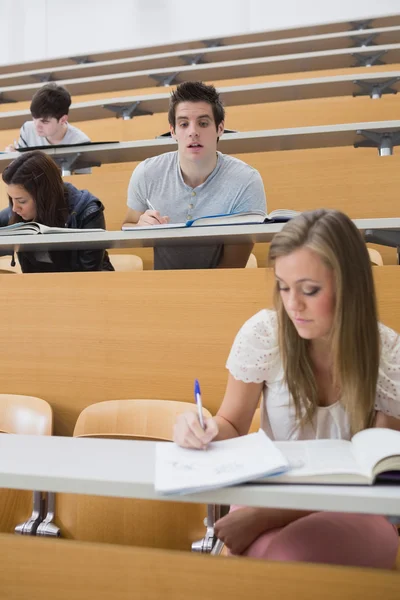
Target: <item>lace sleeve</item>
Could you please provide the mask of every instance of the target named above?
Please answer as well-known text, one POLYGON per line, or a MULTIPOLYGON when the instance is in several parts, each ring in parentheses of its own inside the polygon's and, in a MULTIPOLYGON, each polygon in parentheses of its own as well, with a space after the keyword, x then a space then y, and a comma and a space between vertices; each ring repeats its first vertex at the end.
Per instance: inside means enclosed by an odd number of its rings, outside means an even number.
POLYGON ((278 346, 277 317, 275 312, 270 310, 262 310, 247 321, 241 328, 236 336, 227 361, 226 366, 233 377, 246 383, 252 383, 271 382, 277 379, 282 370, 278 346))
POLYGON ((379 323, 380 336, 381 338, 381 354, 375 407, 384 413, 400 419, 400 336, 393 330, 379 323))

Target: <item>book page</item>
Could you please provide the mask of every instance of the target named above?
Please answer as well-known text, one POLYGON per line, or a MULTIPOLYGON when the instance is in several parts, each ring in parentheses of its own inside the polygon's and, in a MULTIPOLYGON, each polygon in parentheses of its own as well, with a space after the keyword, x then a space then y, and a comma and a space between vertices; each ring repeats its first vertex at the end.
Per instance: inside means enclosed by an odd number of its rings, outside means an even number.
POLYGON ((398 456, 400 461, 400 432, 384 428, 371 428, 362 431, 353 436, 352 441, 354 452, 358 462, 372 475, 374 467, 378 462, 385 458, 392 456, 398 456))
POLYGON ((131 231, 157 229, 165 229, 182 228, 186 227, 186 223, 169 223, 167 224, 150 225, 140 226, 122 226, 122 231, 131 231))
POLYGON ((259 224, 263 223, 267 215, 261 211, 250 211, 248 212, 227 214, 225 215, 212 215, 197 218, 187 222, 187 226, 199 227, 202 226, 212 226, 240 224, 259 224))
POLYGON ((237 438, 210 443, 206 450, 198 450, 182 448, 173 443, 165 443, 161 442, 156 444, 155 487, 156 491, 163 494, 174 493, 187 493, 231 485, 241 482, 253 480, 269 474, 275 474, 286 470, 288 465, 285 458, 263 431, 258 432, 237 438))
POLYGON ((310 441, 276 442, 276 446, 280 449, 287 459, 291 468, 285 477, 288 482, 291 477, 301 477, 346 474, 350 474, 365 475, 368 479, 368 473, 357 461, 354 454, 351 442, 344 440, 308 440, 310 441))

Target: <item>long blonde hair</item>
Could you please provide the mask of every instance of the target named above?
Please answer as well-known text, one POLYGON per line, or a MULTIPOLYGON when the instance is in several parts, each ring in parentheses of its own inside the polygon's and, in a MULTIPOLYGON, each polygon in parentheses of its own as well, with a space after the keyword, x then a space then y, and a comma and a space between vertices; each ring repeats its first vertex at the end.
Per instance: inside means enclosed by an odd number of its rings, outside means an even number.
MULTIPOLYGON (((270 263, 274 264, 277 258, 287 255, 304 246, 316 253, 333 272, 335 287, 335 305, 333 325, 330 333, 333 364, 333 382, 340 390, 340 401, 348 415, 352 435, 372 425, 380 356, 380 340, 379 336, 376 298, 371 266, 367 249, 360 233, 351 220, 340 211, 320 209, 303 213, 286 224, 280 233, 275 235, 270 245, 269 256, 270 263)), ((277 285, 275 286, 274 299, 278 317, 279 343, 286 383, 295 407, 297 420, 300 425, 311 422, 318 406, 318 394, 315 376, 309 352, 310 342, 300 337, 284 308, 277 285)))

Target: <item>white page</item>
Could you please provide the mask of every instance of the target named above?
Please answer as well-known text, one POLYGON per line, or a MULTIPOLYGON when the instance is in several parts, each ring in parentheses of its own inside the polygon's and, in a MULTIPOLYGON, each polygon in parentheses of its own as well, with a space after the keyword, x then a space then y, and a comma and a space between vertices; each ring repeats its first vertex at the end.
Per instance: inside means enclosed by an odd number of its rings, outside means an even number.
POLYGON ((167 229, 180 228, 184 228, 186 227, 186 223, 170 223, 166 224, 147 225, 141 226, 122 226, 122 231, 129 231, 157 229, 167 229))
POLYGON ((288 477, 323 475, 350 474, 361 474, 368 477, 368 470, 358 463, 351 442, 344 440, 327 440, 314 440, 287 442, 276 442, 276 445, 286 457, 291 467, 288 473, 288 477))
POLYGON ((184 449, 173 443, 156 443, 155 490, 161 494, 175 493, 186 493, 221 487, 255 479, 273 473, 281 472, 287 469, 287 461, 271 440, 260 430, 259 432, 228 440, 212 443, 204 450, 184 449))
POLYGON ((400 432, 385 428, 371 428, 362 431, 353 436, 352 441, 355 455, 358 461, 369 474, 371 477, 374 466, 381 460, 390 456, 400 456, 400 432))

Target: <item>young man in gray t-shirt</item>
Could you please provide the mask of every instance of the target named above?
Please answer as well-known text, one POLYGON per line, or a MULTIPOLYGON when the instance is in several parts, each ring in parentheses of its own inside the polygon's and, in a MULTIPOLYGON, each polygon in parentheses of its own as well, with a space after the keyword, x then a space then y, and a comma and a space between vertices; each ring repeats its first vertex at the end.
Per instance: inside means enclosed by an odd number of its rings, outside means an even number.
MULTIPOLYGON (((90 138, 77 128, 68 123, 68 118, 69 108, 71 104, 71 97, 68 91, 63 87, 54 83, 50 83, 41 87, 34 95, 31 102, 30 109, 33 120, 25 122, 20 130, 20 134, 17 146, 19 148, 65 144, 74 144, 90 142, 90 138)), ((13 145, 9 145, 5 150, 11 152, 17 150, 13 145)))
MULTIPOLYGON (((215 88, 199 82, 186 82, 179 85, 171 97, 168 118, 172 135, 178 144, 178 152, 170 152, 146 160, 139 164, 132 175, 128 190, 128 210, 125 220, 126 225, 144 226, 185 221, 202 216, 259 210, 266 211, 266 198, 261 177, 257 170, 236 158, 217 152, 217 143, 224 130, 224 109, 215 88)), ((219 268, 244 267, 254 245, 215 245, 209 246, 158 246, 154 248, 154 269, 219 268)))

